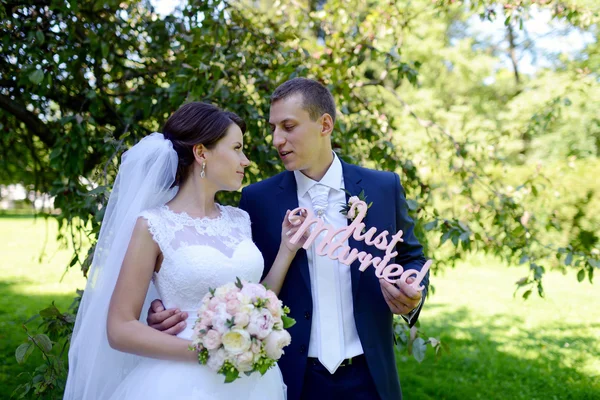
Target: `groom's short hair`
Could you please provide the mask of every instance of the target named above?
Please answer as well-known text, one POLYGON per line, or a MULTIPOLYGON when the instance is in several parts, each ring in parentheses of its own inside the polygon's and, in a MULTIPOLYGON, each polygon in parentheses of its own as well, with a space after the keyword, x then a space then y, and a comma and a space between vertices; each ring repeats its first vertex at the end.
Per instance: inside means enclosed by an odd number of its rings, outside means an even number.
POLYGON ((271 97, 271 105, 279 100, 287 98, 297 94, 301 94, 303 98, 303 109, 307 111, 310 117, 313 121, 321 117, 324 113, 328 113, 332 118, 335 123, 336 116, 336 110, 334 98, 328 88, 317 81, 305 78, 294 78, 285 82, 276 88, 271 97))

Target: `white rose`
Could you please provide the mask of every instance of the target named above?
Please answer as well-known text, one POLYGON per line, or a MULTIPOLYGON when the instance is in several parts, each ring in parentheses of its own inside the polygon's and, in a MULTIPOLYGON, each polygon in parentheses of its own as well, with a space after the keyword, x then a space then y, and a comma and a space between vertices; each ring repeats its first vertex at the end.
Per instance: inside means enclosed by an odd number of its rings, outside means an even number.
POLYGON ((249 313, 240 311, 240 312, 236 313, 234 316, 235 327, 239 328, 243 328, 247 326, 249 322, 250 318, 249 317, 249 313))
POLYGON ((237 356, 237 367, 240 372, 244 372, 251 371, 253 368, 254 355, 251 351, 247 351, 237 356))
POLYGON ((237 299, 239 300, 242 305, 247 305, 251 303, 250 298, 244 294, 240 292, 236 294, 237 299))
POLYGON ((218 332, 222 334, 229 330, 227 326, 227 320, 229 320, 233 317, 225 311, 221 311, 216 313, 212 319, 213 330, 214 329, 218 331, 218 332))
POLYGON ((229 292, 234 291, 237 289, 234 283, 229 283, 220 287, 215 290, 215 297, 217 297, 221 299, 225 299, 225 298, 229 292))
POLYGON ((207 366, 213 370, 215 371, 219 371, 223 365, 226 359, 226 353, 221 347, 220 349, 211 351, 209 353, 209 357, 207 362, 207 366))
POLYGON ((291 343, 291 337, 289 333, 285 330, 281 330, 279 331, 273 331, 266 337, 265 341, 265 350, 268 357, 272 359, 277 360, 282 356, 283 352, 283 348, 291 343))
POLYGON ((271 332, 274 324, 274 319, 268 309, 264 308, 259 310, 253 310, 250 316, 250 321, 247 327, 248 333, 255 336, 259 339, 263 339, 268 336, 271 332))
POLYGON ((233 329, 222 336, 222 343, 226 351, 232 354, 238 355, 245 352, 250 349, 251 343, 251 339, 249 334, 247 331, 240 329, 233 329))
POLYGON ((261 355, 262 341, 258 340, 256 340, 252 345, 250 350, 254 355, 254 362, 258 362, 261 357, 261 355))
POLYGON ((204 309, 208 308, 210 300, 212 295, 210 293, 206 293, 202 300, 202 306, 199 310, 198 313, 199 313, 204 309))

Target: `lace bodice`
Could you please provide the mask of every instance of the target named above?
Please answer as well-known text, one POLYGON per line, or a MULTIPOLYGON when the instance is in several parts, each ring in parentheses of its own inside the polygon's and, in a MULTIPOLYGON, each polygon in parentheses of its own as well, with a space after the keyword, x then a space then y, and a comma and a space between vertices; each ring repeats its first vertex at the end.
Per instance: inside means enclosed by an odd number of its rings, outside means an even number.
POLYGON ((237 277, 253 282, 259 282, 264 266, 263 256, 252 241, 249 215, 244 211, 234 207, 218 205, 220 216, 216 218, 194 218, 185 213, 177 213, 165 206, 145 211, 140 215, 148 221, 150 232, 163 253, 164 258, 159 272, 154 272, 153 281, 166 308, 178 308, 183 311, 187 311, 194 317, 203 297, 210 288, 215 288, 229 282, 234 282, 237 277))

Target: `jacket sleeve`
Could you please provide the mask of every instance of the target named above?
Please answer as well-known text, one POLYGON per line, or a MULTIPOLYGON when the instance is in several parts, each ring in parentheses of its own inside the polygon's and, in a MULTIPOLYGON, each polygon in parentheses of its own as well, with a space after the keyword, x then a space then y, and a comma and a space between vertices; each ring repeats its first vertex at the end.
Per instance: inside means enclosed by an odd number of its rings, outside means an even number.
MULTIPOLYGON (((394 173, 395 193, 396 204, 395 205, 396 229, 403 231, 403 242, 399 242, 396 247, 398 254, 396 257, 396 263, 400 264, 405 270, 410 269, 420 270, 426 261, 423 250, 414 233, 414 222, 408 213, 408 207, 404 190, 400 182, 399 176, 394 173)), ((421 302, 417 308, 416 308, 407 315, 401 315, 408 322, 411 327, 416 323, 427 294, 429 283, 429 271, 421 283, 426 287, 423 291, 421 302)))

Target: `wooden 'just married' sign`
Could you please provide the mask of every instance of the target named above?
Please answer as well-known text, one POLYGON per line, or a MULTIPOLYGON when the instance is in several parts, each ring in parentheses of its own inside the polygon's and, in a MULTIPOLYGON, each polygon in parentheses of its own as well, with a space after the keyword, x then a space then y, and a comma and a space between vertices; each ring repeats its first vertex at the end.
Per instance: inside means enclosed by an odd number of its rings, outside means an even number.
POLYGON ((348 266, 358 259, 360 263, 359 271, 363 272, 372 265, 378 278, 382 278, 391 283, 399 281, 405 282, 410 277, 414 277, 414 281, 409 284, 418 291, 425 289, 421 284, 433 261, 428 260, 420 271, 412 269, 405 270, 400 264, 389 264, 392 258, 399 254, 394 250, 397 243, 402 242, 403 233, 401 229, 388 240, 389 232, 385 230, 376 236, 377 230, 374 226, 364 233, 365 225, 362 221, 367 213, 368 205, 363 201, 355 201, 350 208, 347 215, 356 215, 351 224, 336 230, 332 225, 325 223, 323 219, 317 217, 309 210, 299 207, 291 211, 288 217, 291 224, 295 226, 301 225, 290 241, 295 244, 307 231, 311 233, 302 247, 307 250, 322 232, 326 234, 324 239, 317 244, 316 251, 319 256, 327 256, 348 266), (371 254, 351 248, 345 243, 351 236, 356 240, 385 251, 384 257, 375 257, 371 254), (301 224, 300 215, 306 215, 306 219, 301 224))

